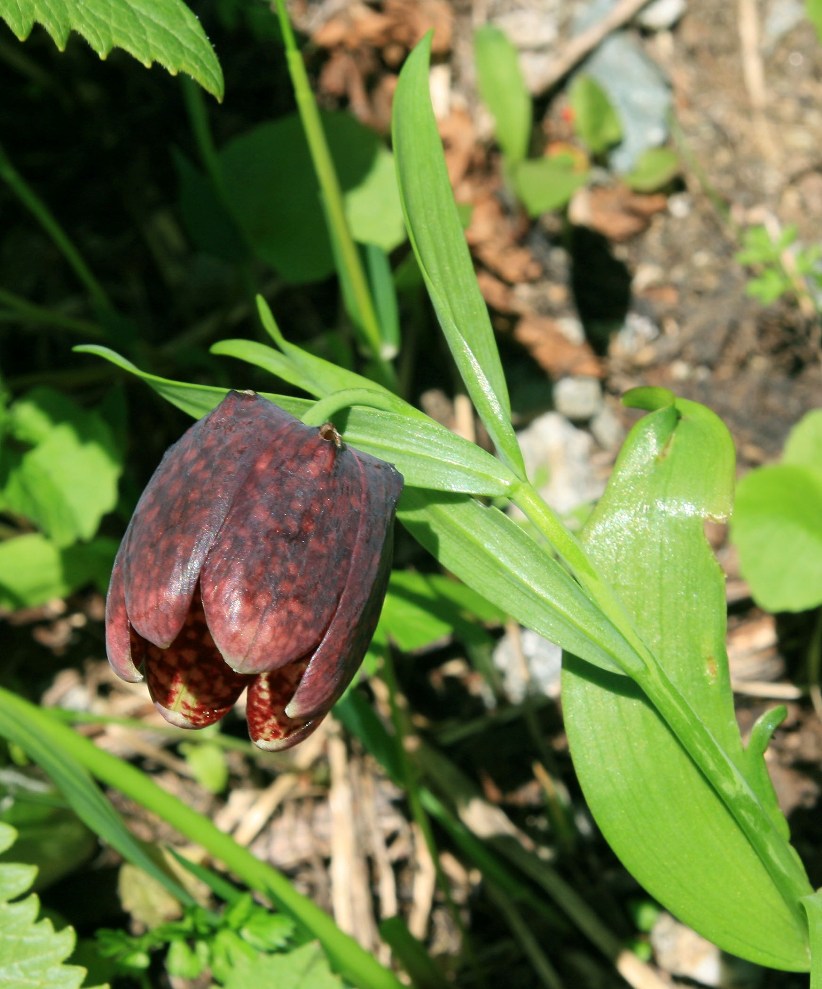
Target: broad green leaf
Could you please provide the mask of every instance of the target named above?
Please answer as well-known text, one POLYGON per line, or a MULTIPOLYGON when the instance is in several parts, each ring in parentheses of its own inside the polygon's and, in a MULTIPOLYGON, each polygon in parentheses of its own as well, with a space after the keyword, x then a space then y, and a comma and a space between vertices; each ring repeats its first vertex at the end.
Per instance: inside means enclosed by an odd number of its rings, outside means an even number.
POLYGON ((398 517, 415 538, 435 556, 441 564, 471 588, 521 623, 563 647, 579 651, 591 663, 613 672, 636 665, 636 654, 561 564, 510 518, 496 508, 483 506, 470 497, 443 493, 436 495, 407 486, 400 501, 398 517))
POLYGON ((546 212, 562 208, 567 204, 574 192, 585 184, 588 178, 587 170, 580 172, 576 160, 570 155, 562 154, 553 156, 523 161, 513 170, 512 177, 514 188, 530 216, 536 217, 546 212))
POLYGON ((492 614, 498 623, 504 619, 504 613, 489 604, 463 585, 440 575, 429 575, 407 571, 393 571, 380 620, 391 639, 401 650, 410 651, 427 647, 440 640, 445 640, 455 636, 465 643, 489 642, 489 637, 478 621, 470 606, 466 607, 466 591, 486 614, 492 614))
POLYGON ((575 130, 586 147, 595 155, 601 155, 610 147, 618 143, 622 137, 622 129, 619 117, 605 91, 593 77, 580 73, 574 79, 569 91, 569 102, 574 114, 573 121, 575 130))
POLYGON ((247 989, 249 985, 275 986, 279 989, 343 989, 343 981, 331 971, 327 959, 317 942, 311 942, 289 952, 272 955, 261 955, 252 960, 242 959, 231 972, 224 984, 225 989, 247 989))
POLYGON ((193 903, 192 898, 166 871, 157 864, 144 845, 126 827, 118 813, 97 787, 84 767, 65 751, 56 750, 49 741, 48 731, 43 729, 53 720, 47 711, 36 711, 8 691, 0 690, 0 735, 21 748, 35 762, 39 765, 61 792, 78 817, 93 831, 130 862, 158 880, 175 898, 184 903, 193 903))
MULTIPOLYGON (((228 207, 257 255, 292 283, 305 283, 325 278, 335 271, 333 254, 320 199, 318 183, 299 115, 293 114, 262 125, 232 140, 219 153, 228 207)), ((392 156, 378 136, 347 113, 322 114, 323 126, 343 193, 346 213, 354 240, 375 244, 390 252, 405 239, 399 200, 394 177, 392 156)))
POLYGON ((180 72, 188 74, 207 91, 221 101, 224 90, 223 76, 219 63, 198 19, 181 0, 0 0, 0 15, 21 42, 27 39, 35 23, 42 24, 60 50, 64 50, 71 30, 81 34, 103 60, 113 48, 122 48, 147 67, 156 61, 174 75, 180 72))
POLYGON ((520 67, 517 49, 503 32, 492 25, 485 25, 477 29, 474 35, 474 51, 479 92, 482 99, 494 117, 498 143, 512 164, 525 158, 529 147, 532 124, 532 102, 520 67))
POLYGON ((45 388, 37 388, 15 402, 10 411, 8 425, 11 432, 21 442, 34 445, 24 452, 10 451, 6 454, 6 470, 0 502, 6 510, 33 521, 58 547, 66 547, 79 540, 88 540, 95 534, 103 516, 115 507, 117 498, 117 483, 122 470, 122 461, 110 428, 99 413, 81 408, 65 397, 45 388))
POLYGON ((648 193, 661 189, 673 180, 681 170, 681 165, 679 157, 676 151, 670 148, 648 148, 641 156, 633 170, 623 176, 626 183, 637 192, 648 193))
MULTIPOLYGON (((355 447, 396 465, 408 483, 444 491, 462 491, 490 496, 502 495, 509 491, 514 480, 503 464, 477 446, 457 436, 419 412, 414 415, 358 407, 341 411, 334 419, 343 436, 355 447)), ((228 389, 196 386, 161 378, 141 371, 133 364, 107 348, 94 345, 86 345, 76 350, 101 356, 142 379, 170 402, 196 418, 206 414, 222 400, 228 389)), ((303 399, 263 392, 264 396, 293 415, 303 416, 313 403, 303 399)))
POLYGON ((11 610, 38 605, 55 598, 60 598, 91 583, 103 592, 107 586, 117 547, 115 540, 103 538, 61 549, 40 533, 29 533, 0 541, 0 607, 11 610))
POLYGON ((394 99, 392 135, 400 194, 408 233, 427 288, 450 349, 471 398, 500 455, 520 478, 526 477, 521 453, 512 427, 509 395, 486 305, 479 290, 449 182, 428 88, 428 71, 431 35, 417 45, 402 69, 394 99))
POLYGON ((808 467, 822 471, 822 409, 816 409, 807 413, 790 432, 784 447, 782 463, 808 467))
POLYGON ((703 407, 680 400, 645 417, 630 432, 605 493, 584 529, 584 542, 597 567, 611 581, 634 617, 636 628, 700 723, 738 771, 735 816, 637 686, 626 678, 616 678, 572 655, 566 655, 563 676, 563 709, 573 760, 587 803, 608 842, 632 874, 665 907, 723 949, 763 965, 800 971, 808 968, 806 932, 797 901, 807 883, 795 854, 785 842, 786 826, 761 763, 763 744, 775 721, 761 729, 745 751, 735 721, 725 647, 724 579, 703 534, 704 519, 723 519, 730 511, 734 467, 732 441, 720 421, 703 407), (776 855, 791 862, 793 886, 789 895, 774 877, 776 855), (775 858, 763 861, 751 835, 765 835, 775 858))
POLYGON ((741 573, 749 583, 754 597, 760 606, 770 611, 799 611, 816 607, 822 602, 822 462, 817 469, 790 464, 768 466, 750 472, 739 483, 731 532, 732 540, 738 549, 741 573))

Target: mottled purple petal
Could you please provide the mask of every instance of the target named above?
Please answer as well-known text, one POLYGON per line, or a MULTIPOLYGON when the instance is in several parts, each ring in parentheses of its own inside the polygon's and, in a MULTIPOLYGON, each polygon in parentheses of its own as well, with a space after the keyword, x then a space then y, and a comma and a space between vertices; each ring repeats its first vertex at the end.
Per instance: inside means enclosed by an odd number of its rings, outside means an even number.
POLYGON ((307 721, 303 719, 292 719, 286 716, 284 711, 306 666, 306 660, 299 660, 271 673, 264 673, 254 677, 248 691, 246 711, 250 737, 257 746, 267 751, 279 751, 292 747, 312 733, 320 724, 322 717, 307 721))
POLYGON ((124 548, 127 540, 125 538, 114 561, 106 603, 105 627, 106 645, 108 660, 114 671, 121 679, 131 682, 138 682, 144 678, 133 662, 131 651, 131 637, 130 624, 126 608, 123 564, 124 548))
POLYGON ((123 563, 127 612, 132 625, 144 638, 161 647, 168 646, 181 630, 205 558, 250 468, 263 451, 277 445, 278 436, 292 427, 293 417, 266 400, 249 393, 230 392, 215 410, 191 427, 178 442, 168 450, 138 504, 128 530, 123 563))
POLYGON ((150 694, 157 708, 166 720, 180 728, 201 728, 220 720, 231 708, 249 682, 249 678, 236 673, 226 665, 214 644, 206 622, 199 594, 195 591, 191 608, 185 618, 183 627, 170 647, 162 649, 140 637, 136 632, 132 633, 132 648, 135 655, 141 654, 150 694))
POLYGON ((292 420, 288 430, 280 435, 279 444, 259 454, 242 488, 237 493, 222 530, 203 565, 201 583, 205 612, 216 643, 230 667, 247 674, 270 672, 312 652, 327 629, 345 587, 365 505, 364 479, 357 459, 351 450, 338 447, 339 437, 292 420))
POLYGON ((363 489, 366 495, 356 542, 351 558, 347 582, 332 621, 314 654, 286 711, 291 718, 306 720, 327 712, 344 691, 360 664, 377 625, 390 573, 394 513, 402 488, 402 477, 393 467, 366 454, 356 453, 356 457, 364 478, 363 489))

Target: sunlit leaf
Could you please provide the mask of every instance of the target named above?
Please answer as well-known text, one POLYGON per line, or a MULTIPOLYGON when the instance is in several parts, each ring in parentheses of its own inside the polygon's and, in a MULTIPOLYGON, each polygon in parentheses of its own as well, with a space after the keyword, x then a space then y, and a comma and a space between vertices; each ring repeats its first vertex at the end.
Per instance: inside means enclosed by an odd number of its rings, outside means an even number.
POLYGON ((222 99, 224 86, 220 65, 198 19, 181 0, 0 0, 0 15, 21 42, 27 39, 35 23, 41 24, 61 51, 65 49, 71 31, 81 34, 100 58, 105 58, 113 48, 121 48, 148 67, 156 61, 174 75, 180 72, 186 73, 217 99, 222 99))
POLYGON ((563 709, 574 763, 587 803, 610 845, 639 882, 674 914, 726 950, 764 965, 802 971, 808 967, 806 932, 797 900, 808 885, 794 852, 785 843, 785 823, 760 760, 771 725, 765 727, 758 742, 744 751, 735 719, 725 647, 724 580, 703 533, 705 518, 723 519, 730 511, 734 464, 732 441, 720 421, 702 406, 680 401, 651 413, 638 423, 626 442, 606 492, 584 529, 584 541, 597 566, 614 583, 643 637, 670 680, 738 771, 737 817, 724 802, 641 691, 626 678, 617 679, 573 656, 566 656, 563 677, 563 709), (777 860, 793 862, 795 898, 772 871, 777 860), (765 836, 773 859, 752 846, 753 834, 765 836))

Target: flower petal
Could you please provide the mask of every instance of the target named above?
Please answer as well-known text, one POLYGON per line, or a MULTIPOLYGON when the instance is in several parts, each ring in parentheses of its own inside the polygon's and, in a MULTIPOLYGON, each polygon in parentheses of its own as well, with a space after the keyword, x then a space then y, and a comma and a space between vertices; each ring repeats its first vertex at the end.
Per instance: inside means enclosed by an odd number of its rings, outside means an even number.
POLYGON ((130 624, 126 608, 123 566, 124 547, 126 543, 125 538, 115 559, 106 600, 105 631, 107 656, 114 671, 121 679, 131 682, 140 682, 144 677, 134 663, 132 657, 130 641, 131 637, 130 624))
POLYGON ((260 674, 254 678, 248 690, 246 712, 250 737, 257 746, 267 751, 280 751, 291 747, 301 741, 315 730, 322 721, 322 717, 307 721, 303 719, 292 719, 286 716, 284 711, 307 664, 306 660, 299 660, 273 672, 260 674))
POLYGON ((346 584, 333 618, 321 642, 311 657, 308 667, 286 709, 288 717, 305 720, 328 711, 344 691, 362 661, 379 619, 390 573, 394 512, 404 484, 401 476, 392 466, 360 452, 355 455, 363 474, 365 499, 359 530, 349 566, 346 584))
POLYGON ((123 561, 126 606, 130 622, 142 637, 161 647, 168 647, 182 628, 203 563, 252 464, 264 450, 277 443, 277 435, 294 421, 292 416, 253 393, 230 392, 215 410, 192 426, 177 443, 167 451, 138 504, 124 540, 123 561))
POLYGON ((232 669, 248 674, 270 672, 314 651, 336 611, 347 580, 364 506, 363 475, 354 452, 337 446, 338 437, 304 425, 294 418, 288 430, 278 434, 278 444, 259 454, 242 488, 238 491, 224 526, 203 565, 201 583, 205 612, 217 646, 232 669))
POLYGON ((195 592, 190 610, 186 616, 181 630, 170 647, 162 649, 133 633, 133 652, 142 654, 149 691, 156 707, 167 721, 181 728, 202 728, 219 720, 230 710, 250 679, 236 673, 225 664, 211 637, 202 607, 199 592, 195 592))

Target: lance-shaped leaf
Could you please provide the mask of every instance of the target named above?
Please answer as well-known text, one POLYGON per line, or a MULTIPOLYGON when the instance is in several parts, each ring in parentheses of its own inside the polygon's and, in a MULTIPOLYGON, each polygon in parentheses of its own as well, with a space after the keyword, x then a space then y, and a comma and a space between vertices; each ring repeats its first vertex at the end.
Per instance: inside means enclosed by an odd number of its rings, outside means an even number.
POLYGON ((681 400, 657 409, 638 423, 627 440, 605 494, 585 527, 584 542, 596 565, 612 581, 669 680, 694 710, 702 734, 707 732, 738 773, 737 799, 730 803, 721 797, 639 688, 626 677, 617 678, 567 654, 563 676, 563 710, 574 763, 587 802, 606 839, 638 881, 678 917, 728 951, 764 965, 791 970, 808 968, 807 935, 798 900, 811 890, 791 847, 762 760, 763 748, 780 717, 766 718, 744 749, 735 722, 725 646, 724 580, 703 533, 704 519, 724 519, 730 511, 734 464, 732 443, 723 424, 705 408, 681 400))
POLYGON ((427 288, 450 349, 471 398, 500 455, 519 477, 526 476, 521 453, 512 427, 509 396, 486 305, 480 292, 449 182, 428 88, 428 69, 431 39, 430 35, 415 48, 404 65, 394 99, 392 133, 401 199, 409 237, 427 288))

